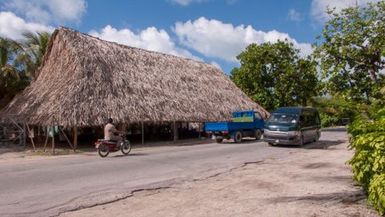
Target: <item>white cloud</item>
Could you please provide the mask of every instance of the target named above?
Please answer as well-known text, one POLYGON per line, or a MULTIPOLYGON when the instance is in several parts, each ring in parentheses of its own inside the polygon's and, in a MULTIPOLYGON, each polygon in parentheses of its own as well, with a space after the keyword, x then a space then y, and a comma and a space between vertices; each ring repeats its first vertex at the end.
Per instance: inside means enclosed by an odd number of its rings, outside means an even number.
POLYGON ((318 21, 323 22, 329 19, 328 15, 326 12, 327 8, 334 8, 338 11, 342 10, 342 9, 358 5, 359 6, 365 6, 367 3, 372 2, 377 2, 381 0, 314 0, 312 1, 311 12, 312 16, 318 21))
POLYGON ((5 9, 12 11, 30 21, 44 23, 55 23, 76 22, 80 21, 81 16, 85 13, 86 9, 86 0, 4 0, 6 1, 2 4, 5 9))
POLYGON ((298 22, 301 21, 301 15, 299 11, 298 13, 298 11, 294 9, 290 9, 288 13, 288 18, 292 21, 298 22))
POLYGON ((221 66, 216 62, 214 61, 213 60, 210 64, 221 70, 222 70, 221 66))
POLYGON ((229 61, 236 62, 236 56, 250 44, 255 43, 259 44, 267 42, 275 43, 279 40, 284 40, 286 39, 294 44, 294 46, 301 50, 302 55, 307 55, 312 53, 311 45, 306 43, 299 43, 294 39, 291 38, 287 33, 283 33, 273 30, 268 32, 258 31, 249 25, 247 26, 242 25, 234 26, 231 24, 216 20, 209 20, 203 17, 202 17, 194 21, 188 21, 184 23, 178 22, 175 24, 174 31, 179 38, 180 43, 203 54, 208 57, 220 58, 229 61))
POLYGON ((149 27, 137 33, 134 32, 127 28, 119 30, 108 25, 99 31, 91 30, 89 34, 102 39, 123 44, 130 46, 137 47, 149 50, 170 54, 178 56, 186 57, 196 59, 200 58, 194 57, 189 51, 177 47, 166 31, 162 29, 158 30, 157 28, 153 27, 149 27))
POLYGON ((168 0, 171 2, 182 6, 186 6, 191 4, 192 3, 198 3, 203 2, 208 0, 168 0))
POLYGON ((51 32, 55 29, 53 27, 40 24, 32 22, 27 22, 23 19, 15 15, 14 13, 10 12, 0 12, 0 36, 16 40, 23 38, 22 34, 27 31, 36 32, 40 32, 44 31, 51 32))

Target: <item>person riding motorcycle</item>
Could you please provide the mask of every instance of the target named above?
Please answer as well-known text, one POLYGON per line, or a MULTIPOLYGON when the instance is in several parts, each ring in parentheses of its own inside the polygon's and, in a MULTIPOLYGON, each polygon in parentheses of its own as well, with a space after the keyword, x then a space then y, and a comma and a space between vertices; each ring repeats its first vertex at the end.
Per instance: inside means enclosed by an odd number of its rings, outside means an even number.
POLYGON ((107 123, 104 128, 104 139, 108 141, 115 141, 119 144, 122 140, 122 137, 117 134, 120 134, 123 132, 117 130, 115 126, 113 124, 113 119, 111 118, 109 118, 107 123))
POLYGON ((121 151, 124 155, 128 155, 130 153, 131 149, 131 145, 129 141, 125 138, 124 137, 125 133, 122 131, 118 131, 114 125, 113 122, 112 118, 109 118, 104 128, 104 139, 99 139, 95 142, 95 146, 98 151, 99 156, 103 157, 103 158, 108 156, 110 152, 121 151))

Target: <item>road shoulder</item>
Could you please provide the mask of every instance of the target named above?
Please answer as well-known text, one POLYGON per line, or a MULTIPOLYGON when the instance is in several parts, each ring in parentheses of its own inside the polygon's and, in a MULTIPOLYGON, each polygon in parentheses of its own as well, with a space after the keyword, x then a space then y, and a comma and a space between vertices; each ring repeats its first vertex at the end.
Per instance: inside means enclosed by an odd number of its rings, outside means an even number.
POLYGON ((367 205, 365 194, 360 187, 355 185, 350 169, 346 162, 352 155, 352 151, 348 151, 346 143, 340 144, 336 143, 330 144, 322 141, 315 145, 309 145, 304 148, 296 148, 278 147, 287 149, 291 156, 283 159, 270 158, 262 162, 249 163, 225 172, 205 178, 173 185, 170 188, 136 192, 130 197, 113 203, 62 214, 61 216, 126 216, 128 212, 132 216, 230 216, 316 216, 378 216, 374 210, 367 205))

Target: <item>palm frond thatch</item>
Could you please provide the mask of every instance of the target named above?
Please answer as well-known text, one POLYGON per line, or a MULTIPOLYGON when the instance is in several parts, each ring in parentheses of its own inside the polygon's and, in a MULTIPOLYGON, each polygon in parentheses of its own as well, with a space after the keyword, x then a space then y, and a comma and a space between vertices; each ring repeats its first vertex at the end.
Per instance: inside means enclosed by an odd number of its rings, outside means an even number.
POLYGON ((66 127, 77 126, 98 126, 104 124, 107 117, 111 117, 116 121, 122 123, 130 123, 144 121, 212 121, 228 119, 234 110, 258 110, 265 118, 269 113, 245 95, 230 79, 214 66, 193 60, 121 45, 103 40, 62 27, 54 32, 50 41, 36 80, 12 101, 3 111, 3 115, 12 114, 27 123, 46 126, 53 124, 58 124, 66 127))

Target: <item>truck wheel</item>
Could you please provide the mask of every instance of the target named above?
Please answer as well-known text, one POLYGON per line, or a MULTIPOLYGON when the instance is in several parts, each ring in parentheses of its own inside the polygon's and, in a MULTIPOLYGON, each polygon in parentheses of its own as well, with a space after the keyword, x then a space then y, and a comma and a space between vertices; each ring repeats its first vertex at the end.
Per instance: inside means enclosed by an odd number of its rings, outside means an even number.
POLYGON ((217 144, 218 143, 222 143, 223 139, 216 139, 217 144))
POLYGON ((237 131, 234 136, 234 142, 237 143, 241 143, 242 141, 242 133, 239 131, 237 131))
POLYGON ((262 135, 262 134, 261 130, 257 129, 256 131, 255 129, 255 136, 256 140, 260 140, 262 135))

